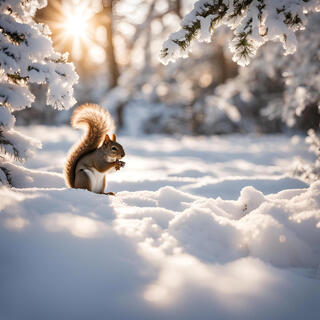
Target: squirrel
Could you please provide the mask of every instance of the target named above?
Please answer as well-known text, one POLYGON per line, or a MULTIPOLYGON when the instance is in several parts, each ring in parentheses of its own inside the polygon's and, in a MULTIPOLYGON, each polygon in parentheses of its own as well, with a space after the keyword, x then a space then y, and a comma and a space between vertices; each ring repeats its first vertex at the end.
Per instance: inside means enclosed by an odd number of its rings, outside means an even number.
POLYGON ((115 130, 115 126, 112 117, 108 111, 95 104, 83 104, 75 109, 71 118, 71 125, 75 128, 87 128, 86 134, 79 143, 75 144, 71 149, 67 158, 64 170, 65 182, 68 187, 75 188, 85 189, 95 193, 110 195, 116 195, 112 192, 105 193, 106 183, 106 173, 110 173, 111 171, 118 170, 125 165, 125 162, 118 160, 123 158, 125 154, 123 147, 116 140, 116 136, 113 132, 111 140, 109 134, 115 130))

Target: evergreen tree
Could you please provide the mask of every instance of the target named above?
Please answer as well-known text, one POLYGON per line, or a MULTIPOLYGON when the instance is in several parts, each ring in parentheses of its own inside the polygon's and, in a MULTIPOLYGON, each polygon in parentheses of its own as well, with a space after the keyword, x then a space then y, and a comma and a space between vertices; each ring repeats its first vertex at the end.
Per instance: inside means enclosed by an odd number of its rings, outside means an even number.
POLYGON ((15 118, 11 113, 30 107, 35 98, 30 89, 30 84, 45 84, 47 88, 47 103, 57 109, 69 108, 76 103, 73 97, 73 86, 77 81, 78 77, 72 64, 67 62, 67 55, 61 55, 53 50, 50 38, 50 31, 46 25, 36 23, 33 19, 36 10, 46 6, 46 0, 1 0, 0 5, 0 183, 13 186, 17 185, 19 168, 11 162, 18 160, 22 162, 27 157, 32 154, 35 148, 40 146, 39 142, 23 135, 14 129, 15 118))
POLYGON ((250 58, 256 54, 258 48, 268 41, 273 40, 281 41, 287 55, 296 51, 297 41, 294 32, 298 30, 304 29, 306 21, 305 14, 311 11, 320 11, 320 5, 318 0, 198 0, 195 4, 193 9, 189 14, 185 16, 181 23, 181 30, 172 34, 169 39, 163 45, 161 52, 161 59, 164 64, 175 60, 179 57, 187 57, 190 50, 190 45, 195 38, 201 41, 211 42, 211 36, 215 29, 222 25, 228 25, 233 31, 233 39, 230 44, 230 48, 233 53, 233 60, 243 66, 249 64, 250 58))

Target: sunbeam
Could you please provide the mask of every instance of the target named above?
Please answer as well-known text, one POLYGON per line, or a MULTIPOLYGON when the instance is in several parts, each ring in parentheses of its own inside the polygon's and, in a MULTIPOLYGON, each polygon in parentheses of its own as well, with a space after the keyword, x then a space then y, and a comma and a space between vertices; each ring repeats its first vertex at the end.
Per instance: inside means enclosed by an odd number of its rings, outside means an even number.
POLYGON ((55 12, 52 16, 50 23, 51 28, 54 30, 55 36, 55 45, 64 49, 67 47, 71 53, 74 60, 80 60, 83 54, 84 49, 92 46, 95 42, 93 39, 93 18, 98 10, 96 6, 90 6, 87 1, 75 1, 64 1, 61 3, 54 1, 53 6, 55 12))

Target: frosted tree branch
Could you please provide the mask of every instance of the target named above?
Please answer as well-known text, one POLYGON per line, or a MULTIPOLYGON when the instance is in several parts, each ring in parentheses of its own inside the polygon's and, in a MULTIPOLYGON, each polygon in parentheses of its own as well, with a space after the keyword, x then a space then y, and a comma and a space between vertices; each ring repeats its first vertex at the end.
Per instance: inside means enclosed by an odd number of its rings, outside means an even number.
POLYGON ((73 106, 76 102, 73 96, 73 85, 79 80, 72 64, 67 62, 67 55, 63 55, 54 51, 50 37, 50 31, 47 26, 35 22, 32 18, 37 10, 47 5, 47 0, 2 0, 0 4, 0 182, 14 186, 14 181, 10 177, 10 169, 5 165, 8 161, 17 160, 21 162, 33 153, 34 149, 40 147, 40 143, 14 130, 15 119, 11 112, 18 111, 31 106, 35 99, 29 88, 29 84, 45 84, 47 88, 47 104, 57 109, 67 109, 73 106))
POLYGON ((193 10, 185 16, 181 23, 181 29, 177 32, 171 34, 168 40, 164 42, 160 55, 161 62, 166 64, 180 57, 186 58, 191 50, 191 44, 195 39, 206 42, 210 42, 215 29, 223 25, 229 26, 233 31, 233 39, 230 44, 230 48, 233 53, 233 60, 243 66, 249 64, 250 58, 255 55, 259 47, 268 41, 273 40, 281 41, 286 55, 295 52, 297 44, 296 38, 294 32, 298 30, 304 29, 306 21, 305 15, 311 11, 320 11, 320 6, 319 1, 315 0, 202 0, 198 0, 195 4, 193 10))

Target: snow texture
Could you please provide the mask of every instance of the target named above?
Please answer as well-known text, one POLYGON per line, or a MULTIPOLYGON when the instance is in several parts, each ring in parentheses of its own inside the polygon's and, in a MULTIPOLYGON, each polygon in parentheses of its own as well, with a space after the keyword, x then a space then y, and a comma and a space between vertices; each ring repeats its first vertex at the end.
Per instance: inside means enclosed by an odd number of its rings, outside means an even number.
POLYGON ((0 217, 0 283, 0 319, 7 319, 177 319, 318 319, 320 315, 319 299, 320 293, 320 182, 309 185, 285 175, 294 157, 307 155, 307 150, 301 139, 275 135, 266 137, 240 136, 198 138, 184 137, 180 139, 165 137, 117 137, 126 149, 126 168, 110 176, 110 190, 117 192, 117 197, 109 197, 80 190, 64 188, 61 173, 66 151, 80 135, 68 128, 47 128, 39 126, 20 129, 26 134, 43 137, 43 151, 32 160, 26 161, 26 179, 20 181, 19 188, 1 188, 0 217))
POLYGON ((213 0, 198 0, 194 5, 194 9, 188 14, 184 18, 181 23, 181 30, 171 34, 168 40, 163 43, 161 54, 161 61, 165 64, 175 60, 180 57, 186 58, 191 50, 191 42, 195 39, 201 41, 210 42, 212 33, 218 28, 223 25, 230 27, 233 31, 234 38, 230 43, 230 49, 233 54, 233 60, 242 66, 248 65, 251 59, 256 53, 260 46, 269 41, 280 41, 283 46, 285 55, 295 53, 297 45, 297 40, 294 32, 298 30, 303 30, 306 23, 306 13, 313 11, 320 11, 319 1, 315 0, 306 1, 302 0, 257 0, 245 1, 213 0))

